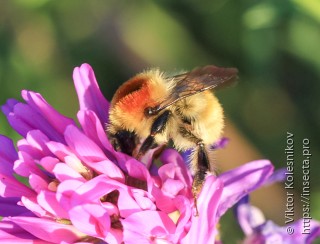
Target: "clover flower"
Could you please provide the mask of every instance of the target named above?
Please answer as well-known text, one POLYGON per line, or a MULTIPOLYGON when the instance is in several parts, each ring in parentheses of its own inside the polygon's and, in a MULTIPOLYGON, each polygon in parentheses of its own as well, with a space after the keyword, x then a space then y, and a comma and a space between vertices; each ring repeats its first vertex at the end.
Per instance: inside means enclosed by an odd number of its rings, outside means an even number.
POLYGON ((0 243, 150 243, 219 243, 217 224, 221 216, 240 199, 266 182, 273 170, 272 164, 265 159, 252 162, 218 176, 208 175, 197 200, 199 216, 195 216, 194 200, 191 192, 192 177, 181 155, 173 149, 168 149, 161 153, 160 158, 161 166, 154 165, 152 161, 154 150, 150 150, 141 163, 130 156, 114 150, 105 133, 105 125, 108 121, 108 112, 109 104, 100 91, 92 69, 87 63, 75 69, 73 76, 80 106, 77 116, 79 125, 73 120, 62 115, 49 105, 40 94, 30 91, 22 91, 23 103, 10 98, 2 109, 12 127, 22 136, 15 148, 12 141, 4 136, 0 136, 0 215, 4 217, 0 223, 0 243))

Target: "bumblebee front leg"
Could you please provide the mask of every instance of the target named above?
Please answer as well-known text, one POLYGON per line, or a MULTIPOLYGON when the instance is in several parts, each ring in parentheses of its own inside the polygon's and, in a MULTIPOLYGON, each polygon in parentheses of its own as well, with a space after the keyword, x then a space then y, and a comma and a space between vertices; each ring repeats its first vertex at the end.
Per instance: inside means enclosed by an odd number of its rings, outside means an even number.
POLYGON ((160 133, 162 133, 165 129, 168 121, 171 115, 171 111, 167 110, 164 112, 155 119, 151 127, 150 135, 146 138, 142 144, 136 157, 137 158, 139 159, 140 158, 150 149, 156 147, 157 145, 155 141, 155 136, 160 133))

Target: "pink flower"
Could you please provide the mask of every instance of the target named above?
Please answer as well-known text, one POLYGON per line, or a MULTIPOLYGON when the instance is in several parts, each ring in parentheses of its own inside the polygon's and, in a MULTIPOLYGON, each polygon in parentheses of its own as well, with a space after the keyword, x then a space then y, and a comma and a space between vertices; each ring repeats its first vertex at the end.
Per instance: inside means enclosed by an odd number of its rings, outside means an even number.
MULTIPOLYGON (((317 221, 309 218, 303 219, 303 218, 291 223, 289 223, 285 226, 279 226, 270 220, 266 220, 261 210, 249 203, 249 196, 247 195, 236 204, 235 210, 239 224, 243 231, 246 237, 243 243, 246 244, 273 243, 289 244, 293 243, 297 243, 297 241, 302 244, 311 244, 314 240, 320 236, 320 223, 317 221)), ((264 185, 280 181, 284 181, 286 176, 286 169, 279 169, 273 173, 265 183, 264 185)))
POLYGON ((6 207, 0 213, 4 217, 0 223, 0 243, 24 242, 29 243, 181 243, 214 243, 218 233, 217 224, 221 216, 231 207, 244 196, 257 188, 266 181, 274 168, 268 160, 255 161, 216 177, 212 175, 208 176, 197 201, 199 216, 195 216, 194 200, 191 191, 192 177, 181 155, 173 149, 167 149, 160 155, 161 167, 152 164, 153 150, 149 152, 143 160, 144 164, 120 152, 115 151, 108 140, 105 131, 105 125, 108 120, 108 112, 109 104, 101 94, 92 69, 87 63, 74 70, 74 82, 78 94, 80 107, 77 115, 80 126, 71 119, 60 114, 45 101, 40 94, 29 91, 22 91, 23 103, 10 98, 2 109, 12 127, 23 137, 17 144, 17 153, 11 140, 3 136, 0 137, 0 205, 6 207), (15 175, 20 175, 18 181, 15 175))

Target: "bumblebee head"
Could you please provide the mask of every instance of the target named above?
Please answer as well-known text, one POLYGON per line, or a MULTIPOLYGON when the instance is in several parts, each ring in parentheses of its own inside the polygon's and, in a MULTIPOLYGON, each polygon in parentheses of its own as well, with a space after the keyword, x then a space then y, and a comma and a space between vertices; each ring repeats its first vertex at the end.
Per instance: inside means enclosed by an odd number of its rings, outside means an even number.
POLYGON ((136 128, 137 124, 141 123, 146 119, 144 111, 146 107, 156 106, 160 99, 163 99, 166 95, 167 91, 166 82, 159 70, 151 70, 139 74, 130 79, 121 85, 116 92, 111 102, 109 119, 110 121, 111 127, 114 126, 118 128, 126 129, 131 131, 136 128))

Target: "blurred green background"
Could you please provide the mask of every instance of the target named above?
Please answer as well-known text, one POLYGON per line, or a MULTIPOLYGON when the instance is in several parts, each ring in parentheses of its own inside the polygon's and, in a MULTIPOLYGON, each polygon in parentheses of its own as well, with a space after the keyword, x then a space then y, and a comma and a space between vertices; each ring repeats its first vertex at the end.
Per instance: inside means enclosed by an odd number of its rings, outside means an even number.
MULTIPOLYGON (((298 197, 302 187, 302 138, 309 138, 311 150, 311 212, 313 218, 320 219, 320 171, 319 152, 320 138, 319 134, 320 114, 319 104, 320 76, 320 0, 289 0, 285 1, 273 0, 259 1, 247 0, 231 1, 225 0, 185 1, 125 1, 77 0, 61 1, 37 0, 1 0, 0 5, 0 103, 4 104, 9 97, 20 99, 20 90, 27 89, 39 92, 59 111, 68 116, 75 118, 78 106, 72 80, 72 69, 86 62, 92 66, 105 96, 110 100, 117 87, 124 81, 136 73, 150 67, 159 67, 164 71, 189 70, 197 66, 208 64, 238 68, 240 80, 237 86, 221 91, 217 94, 226 111, 226 117, 230 119, 235 127, 263 158, 269 158, 278 168, 285 166, 286 159, 285 151, 287 130, 295 135, 295 189, 298 197)), ((0 133, 18 140, 19 136, 10 129, 5 117, 0 115, 0 133)), ((229 243, 241 238, 241 234, 227 235, 222 234, 222 238, 229 243)), ((275 220, 279 224, 284 224, 284 212, 275 220)), ((269 208, 284 208, 285 203, 280 207, 268 201, 269 208)), ((239 233, 235 223, 228 223, 236 229, 231 233, 239 233)), ((230 212, 224 221, 233 221, 230 212)), ((237 152, 230 151, 230 154, 237 158, 237 152)), ((222 230, 230 231, 229 227, 222 230)))

